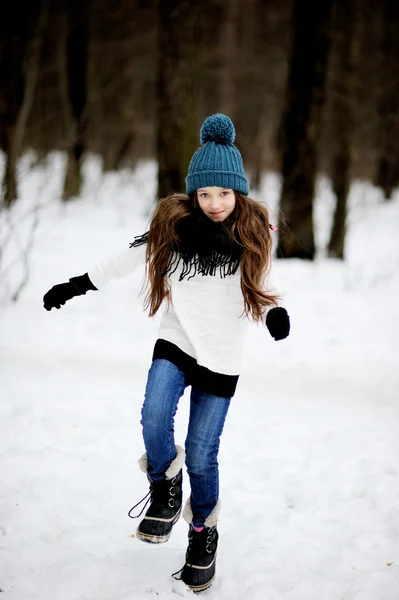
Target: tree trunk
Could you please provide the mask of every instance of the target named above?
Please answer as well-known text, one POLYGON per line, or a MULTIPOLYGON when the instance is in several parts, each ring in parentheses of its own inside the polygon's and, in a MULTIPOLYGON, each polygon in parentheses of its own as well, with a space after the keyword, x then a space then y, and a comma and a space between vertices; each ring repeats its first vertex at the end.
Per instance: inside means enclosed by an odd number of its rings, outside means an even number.
POLYGON ((33 102, 39 70, 39 64, 44 32, 48 15, 48 0, 42 0, 39 15, 30 15, 31 19, 36 19, 36 25, 33 29, 30 40, 26 45, 26 54, 23 50, 24 41, 23 37, 7 40, 11 44, 17 42, 23 52, 19 52, 20 64, 12 64, 12 69, 19 71, 17 78, 21 79, 16 83, 17 89, 10 90, 13 105, 16 101, 18 106, 13 106, 12 114, 10 115, 5 128, 5 142, 6 162, 3 182, 4 204, 7 208, 17 199, 17 162, 22 150, 26 125, 33 102), (18 95, 18 87, 22 93, 18 95))
POLYGON ((335 45, 331 69, 333 80, 332 90, 333 102, 331 118, 334 124, 335 141, 332 156, 332 182, 336 200, 336 204, 331 234, 328 246, 328 256, 343 260, 346 228, 347 200, 350 188, 352 157, 352 135, 354 128, 354 103, 356 79, 355 74, 359 57, 359 44, 360 24, 363 12, 361 4, 362 0, 354 0, 349 4, 343 0, 336 0, 334 18, 335 45))
POLYGON ((282 214, 279 225, 280 232, 278 256, 285 258, 293 257, 313 260, 315 253, 312 212, 314 191, 318 165, 318 144, 322 111, 325 101, 326 68, 330 43, 330 24, 332 5, 332 0, 314 3, 309 0, 295 0, 292 19, 293 39, 285 106, 283 113, 281 130, 283 134, 282 163, 283 182, 280 207, 282 214))
POLYGON ((398 76, 399 56, 399 38, 398 34, 399 12, 399 3, 394 0, 382 0, 382 13, 381 44, 380 53, 381 57, 379 90, 380 98, 378 113, 380 128, 380 154, 377 169, 376 184, 382 189, 387 200, 391 198, 393 190, 399 183, 399 80, 398 76))
POLYGON ((19 154, 17 147, 17 143, 16 126, 11 124, 5 128, 5 141, 6 161, 3 182, 3 190, 4 206, 9 208, 16 199, 18 195, 17 186, 17 162, 19 154))
POLYGON ((220 39, 219 46, 220 60, 219 79, 220 105, 217 110, 229 116, 234 119, 235 96, 234 73, 234 65, 236 61, 237 47, 237 30, 238 8, 238 0, 230 0, 223 3, 223 18, 220 29, 220 39))
POLYGON ((127 133, 116 142, 115 142, 107 148, 103 158, 103 171, 106 172, 115 171, 132 162, 128 160, 130 150, 133 145, 133 137, 131 133, 127 133))
POLYGON ((185 179, 192 154, 198 145, 197 116, 199 68, 198 56, 199 16, 199 4, 188 0, 158 0, 158 66, 157 107, 157 147, 158 169, 158 199, 173 193, 182 193, 185 189, 185 179))
MULTIPOLYGON (((67 71, 67 86, 70 105, 70 113, 72 117, 71 135, 67 150, 68 158, 64 183, 63 199, 67 200, 80 195, 82 181, 81 166, 85 148, 85 112, 87 96, 87 75, 88 53, 89 21, 89 11, 88 0, 69 0, 67 4, 68 16, 68 33, 66 41, 67 71)), ((64 114, 68 115, 64 107, 64 114)))
POLYGON ((63 123, 63 127, 65 138, 65 147, 70 148, 76 136, 76 123, 72 111, 70 100, 68 72, 67 42, 68 38, 68 16, 66 2, 65 0, 59 7, 59 12, 57 16, 57 45, 56 52, 61 104, 61 116, 63 123))

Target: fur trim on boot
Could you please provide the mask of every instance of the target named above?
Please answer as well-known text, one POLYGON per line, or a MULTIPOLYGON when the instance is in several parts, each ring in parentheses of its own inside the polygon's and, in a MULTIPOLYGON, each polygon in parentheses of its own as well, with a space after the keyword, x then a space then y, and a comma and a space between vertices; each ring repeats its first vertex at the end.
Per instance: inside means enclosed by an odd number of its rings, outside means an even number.
POLYGON ((136 532, 137 538, 150 543, 162 543, 167 542, 171 534, 173 526, 178 520, 181 514, 182 508, 182 482, 183 474, 182 469, 185 459, 185 453, 182 447, 176 446, 176 457, 169 466, 165 473, 165 478, 158 480, 153 480, 148 475, 148 462, 146 453, 145 452, 139 460, 140 469, 147 474, 150 486, 150 491, 144 498, 129 511, 129 515, 133 518, 140 517, 147 504, 151 503, 140 523, 136 532), (142 510, 138 515, 131 516, 131 511, 144 501, 147 501, 142 510))
MULTIPOLYGON (((175 477, 183 467, 185 460, 185 451, 181 446, 177 445, 176 448, 177 455, 168 468, 165 473, 166 479, 171 479, 175 477)), ((140 458, 138 462, 140 468, 142 472, 147 473, 148 471, 148 466, 147 455, 145 452, 140 458)))
MULTIPOLYGON (((220 498, 216 505, 210 514, 206 519, 204 523, 204 527, 215 527, 217 523, 220 512, 221 506, 220 498)), ((183 512, 183 519, 190 525, 193 521, 193 514, 191 506, 191 498, 188 498, 186 501, 183 512)))

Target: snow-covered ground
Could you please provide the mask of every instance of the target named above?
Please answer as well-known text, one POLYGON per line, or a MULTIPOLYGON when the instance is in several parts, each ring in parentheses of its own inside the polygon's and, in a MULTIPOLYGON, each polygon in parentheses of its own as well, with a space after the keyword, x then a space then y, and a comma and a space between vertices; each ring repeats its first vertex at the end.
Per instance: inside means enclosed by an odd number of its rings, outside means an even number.
MULTIPOLYGON (((59 311, 45 312, 41 297, 51 286, 83 272, 110 253, 119 251, 145 229, 155 184, 153 165, 142 165, 136 173, 100 177, 95 161, 89 162, 83 197, 65 206, 58 200, 63 162, 54 155, 46 166, 24 169, 21 200, 8 218, 2 215, 2 241, 13 222, 16 228, 3 256, 0 274, 1 315, 0 320, 0 586, 5 600, 111 600, 167 599, 193 595, 170 575, 183 565, 188 527, 181 519, 167 544, 153 547, 134 538, 136 524, 126 513, 147 491, 147 481, 136 465, 143 450, 139 420, 144 387, 159 320, 142 314, 141 273, 113 284, 101 292, 74 299, 59 311), (33 207, 39 216, 31 258, 31 276, 17 303, 7 305, 5 298, 21 276, 21 265, 12 261, 29 239, 33 207)), ((274 274, 292 319, 292 334, 286 341, 275 343, 263 327, 250 326, 242 376, 228 416, 220 453, 222 511, 219 524, 220 538, 217 579, 204 597, 217 600, 398 600, 399 596, 399 318, 399 196, 384 204, 373 188, 359 182, 352 189, 346 264, 320 257, 313 264, 297 261, 275 261, 274 274)), ((328 182, 321 181, 315 214, 318 240, 322 247, 328 233, 332 202, 328 182)), ((278 192, 278 178, 268 175, 258 197, 274 209, 278 192)), ((176 421, 176 440, 184 443, 188 411, 187 395, 183 397, 176 421)))

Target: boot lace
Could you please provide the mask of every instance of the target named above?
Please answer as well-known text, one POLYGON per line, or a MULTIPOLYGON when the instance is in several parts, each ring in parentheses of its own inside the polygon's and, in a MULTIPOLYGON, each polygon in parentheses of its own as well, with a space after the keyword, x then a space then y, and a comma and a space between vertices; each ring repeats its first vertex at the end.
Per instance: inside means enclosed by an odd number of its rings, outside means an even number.
POLYGON ((189 532, 188 549, 191 552, 196 553, 198 552, 202 554, 211 554, 214 550, 214 541, 212 536, 214 528, 211 527, 201 532, 196 532, 192 527, 189 532))
POLYGON ((176 477, 171 480, 166 479, 164 480, 150 482, 150 491, 137 503, 129 510, 128 515, 131 518, 137 518, 141 516, 149 503, 163 507, 166 503, 170 509, 175 507, 174 497, 176 493, 175 482, 176 484, 176 477), (132 515, 131 512, 144 502, 145 502, 140 512, 136 515, 132 515))
MULTIPOLYGON (((211 527, 206 530, 202 532, 197 532, 192 528, 190 527, 188 538, 188 554, 192 552, 193 553, 199 552, 203 555, 206 554, 210 554, 215 551, 213 535, 212 535, 215 528, 211 527), (205 533, 207 534, 205 538, 205 533)), ((187 559, 186 562, 180 570, 172 574, 173 578, 180 581, 182 578, 182 574, 187 562, 187 559)))

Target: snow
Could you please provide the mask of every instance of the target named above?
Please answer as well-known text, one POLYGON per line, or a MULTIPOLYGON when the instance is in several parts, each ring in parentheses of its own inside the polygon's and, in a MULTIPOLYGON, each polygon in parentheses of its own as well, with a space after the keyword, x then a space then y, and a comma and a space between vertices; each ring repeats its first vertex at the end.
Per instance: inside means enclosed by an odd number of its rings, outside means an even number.
MULTIPOLYGON (((143 451, 139 419, 143 392, 159 321, 142 313, 143 297, 139 295, 143 273, 114 283, 102 291, 72 300, 59 311, 45 312, 41 297, 52 285, 83 273, 97 261, 122 248, 145 229, 155 188, 155 166, 142 163, 135 173, 101 175, 97 160, 87 161, 83 196, 65 206, 59 199, 62 177, 63 157, 54 154, 45 164, 34 165, 31 156, 21 165, 22 198, 1 224, 3 255, 0 267, 2 312, 0 318, 0 478, 0 584, 5 600, 124 600, 193 597, 183 584, 170 578, 183 565, 188 525, 179 520, 167 545, 145 545, 133 536, 138 523, 127 518, 127 510, 147 493, 147 482, 136 463, 143 451), (30 278, 16 303, 7 303, 7 295, 18 283, 22 270, 17 258, 28 239, 36 215, 37 222, 30 259, 30 278), (6 245, 4 239, 11 226, 15 228, 6 245)), ((356 181, 351 191, 346 263, 326 259, 323 250, 328 234, 333 203, 329 182, 320 180, 315 215, 319 255, 315 262, 275 261, 274 276, 292 318, 292 333, 287 340, 275 343, 263 327, 251 326, 238 390, 230 408, 220 450, 221 502, 217 579, 204 598, 226 600, 398 600, 399 594, 399 406, 398 307, 399 275, 399 195, 386 204, 372 186, 356 181)), ((275 211, 279 187, 278 177, 268 174, 258 195, 275 211)), ((176 417, 176 441, 184 443, 188 412, 187 392, 176 417)), ((186 476, 185 497, 189 492, 186 476)))

